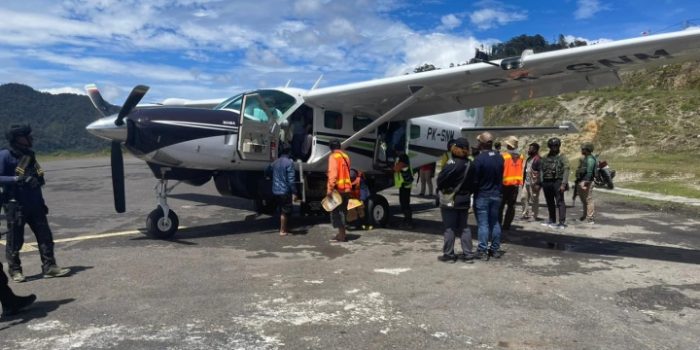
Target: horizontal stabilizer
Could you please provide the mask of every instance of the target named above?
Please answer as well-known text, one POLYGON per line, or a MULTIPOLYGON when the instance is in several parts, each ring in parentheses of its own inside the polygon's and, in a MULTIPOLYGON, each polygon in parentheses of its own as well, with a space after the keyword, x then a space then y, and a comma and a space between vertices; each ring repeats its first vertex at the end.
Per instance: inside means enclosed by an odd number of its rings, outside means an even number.
POLYGON ((563 134, 574 133, 578 132, 578 128, 571 121, 564 121, 561 125, 557 126, 528 127, 524 126, 504 126, 482 127, 469 127, 460 129, 462 132, 477 133, 488 131, 495 135, 523 135, 546 134, 560 133, 563 134))

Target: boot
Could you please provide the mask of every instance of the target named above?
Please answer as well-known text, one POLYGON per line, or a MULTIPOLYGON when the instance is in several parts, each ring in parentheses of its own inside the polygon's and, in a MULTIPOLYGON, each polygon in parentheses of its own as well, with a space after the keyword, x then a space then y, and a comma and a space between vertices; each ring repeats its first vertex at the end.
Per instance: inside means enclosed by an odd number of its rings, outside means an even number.
POLYGON ((8 268, 11 279, 15 282, 18 283, 24 282, 26 279, 22 272, 21 262, 18 251, 6 251, 6 256, 8 263, 8 268))
POLYGON ((57 265, 54 257, 53 246, 45 245, 39 245, 39 247, 42 263, 43 277, 45 278, 60 277, 68 275, 70 273, 70 269, 66 268, 62 268, 57 265))
POLYGON ((5 317, 12 316, 17 314, 25 308, 32 304, 36 299, 36 295, 32 294, 25 296, 17 296, 12 294, 7 301, 3 300, 2 305, 3 309, 2 316, 5 317))
POLYGON ((71 272, 69 268, 63 268, 58 266, 54 264, 44 268, 43 275, 44 278, 62 277, 67 275, 71 272))

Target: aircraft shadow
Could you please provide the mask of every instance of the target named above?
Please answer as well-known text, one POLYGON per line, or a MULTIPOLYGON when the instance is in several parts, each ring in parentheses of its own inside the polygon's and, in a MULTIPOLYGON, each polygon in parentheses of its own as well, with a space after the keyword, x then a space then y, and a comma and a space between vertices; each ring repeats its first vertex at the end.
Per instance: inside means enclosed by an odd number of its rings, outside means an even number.
MULTIPOLYGON (((255 220, 247 219, 240 221, 233 221, 199 226, 195 226, 179 229, 175 235, 174 239, 165 241, 189 245, 196 245, 196 243, 187 240, 202 238, 235 235, 253 233, 278 235, 279 231, 279 219, 274 216, 263 215, 255 220)), ((329 222, 327 216, 308 216, 306 217, 294 216, 290 220, 290 233, 293 235, 306 235, 311 226, 329 222)), ((131 238, 131 240, 146 240, 163 241, 145 236, 131 238)))
POLYGON ((254 210, 253 205, 251 200, 244 199, 233 197, 192 193, 182 193, 178 194, 170 194, 169 197, 177 199, 195 202, 207 205, 212 205, 244 210, 254 210))
POLYGON ((40 300, 31 305, 18 314, 11 316, 2 317, 0 321, 5 322, 11 322, 0 329, 0 332, 14 326, 26 323, 35 319, 39 319, 47 317, 49 313, 57 310, 62 305, 75 301, 75 299, 71 298, 69 299, 65 299, 49 301, 40 300))
MULTIPOLYGON (((542 249, 564 251, 572 253, 614 256, 656 260, 692 264, 700 264, 700 250, 656 245, 580 236, 573 234, 569 234, 565 231, 557 232, 539 231, 518 229, 515 223, 512 229, 504 235, 507 244, 542 249)), ((401 217, 393 217, 387 230, 404 231, 414 233, 433 235, 443 235, 442 223, 438 221, 414 218, 414 228, 405 230, 398 228, 401 221, 401 217)), ((472 234, 472 239, 478 240, 477 228, 471 216, 468 225, 472 234)))

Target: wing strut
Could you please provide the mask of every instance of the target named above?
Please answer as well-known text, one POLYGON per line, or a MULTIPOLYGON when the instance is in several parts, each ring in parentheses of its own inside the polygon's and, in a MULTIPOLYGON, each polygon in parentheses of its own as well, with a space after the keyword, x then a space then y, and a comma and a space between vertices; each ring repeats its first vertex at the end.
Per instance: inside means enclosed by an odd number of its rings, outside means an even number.
MULTIPOLYGON (((369 133, 380 125, 391 120, 395 116, 424 96, 432 92, 432 90, 424 86, 410 86, 409 89, 412 93, 411 95, 375 120, 345 140, 341 144, 341 149, 345 149, 353 143, 369 133)), ((328 152, 308 165, 316 164, 325 159, 330 153, 328 152)))

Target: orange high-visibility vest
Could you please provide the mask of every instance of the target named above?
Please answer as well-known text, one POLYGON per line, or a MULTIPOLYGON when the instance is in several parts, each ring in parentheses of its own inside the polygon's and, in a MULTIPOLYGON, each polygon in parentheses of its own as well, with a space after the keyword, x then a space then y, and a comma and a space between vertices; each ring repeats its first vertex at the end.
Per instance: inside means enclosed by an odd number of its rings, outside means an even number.
POLYGON ((516 159, 512 159, 512 154, 508 152, 504 152, 502 155, 504 159, 504 165, 503 182, 502 182, 504 186, 521 186, 523 183, 523 163, 524 157, 522 154, 516 159))
POLYGON ((348 155, 342 151, 336 150, 331 155, 329 160, 328 181, 328 190, 336 189, 341 193, 347 193, 351 191, 352 185, 350 178, 350 160, 348 155))

